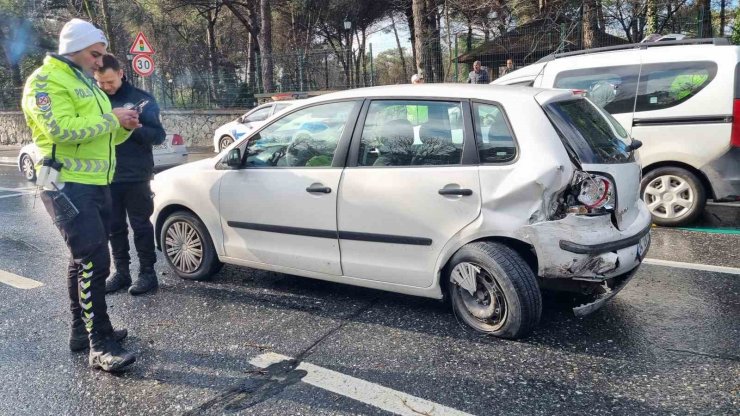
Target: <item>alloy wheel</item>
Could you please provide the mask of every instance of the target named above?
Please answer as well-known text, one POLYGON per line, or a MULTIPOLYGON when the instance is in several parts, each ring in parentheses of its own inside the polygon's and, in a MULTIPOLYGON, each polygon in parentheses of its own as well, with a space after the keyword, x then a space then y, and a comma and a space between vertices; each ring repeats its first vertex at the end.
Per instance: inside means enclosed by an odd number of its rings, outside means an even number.
POLYGON ((28 155, 24 155, 21 160, 21 168, 24 175, 27 180, 33 180, 35 176, 35 170, 34 165, 32 159, 28 155))
POLYGON ((202 238, 195 228, 189 223, 183 221, 179 221, 171 224, 167 231, 165 241, 165 252, 173 265, 182 272, 187 273, 193 273, 200 267, 203 261, 203 249, 202 238))

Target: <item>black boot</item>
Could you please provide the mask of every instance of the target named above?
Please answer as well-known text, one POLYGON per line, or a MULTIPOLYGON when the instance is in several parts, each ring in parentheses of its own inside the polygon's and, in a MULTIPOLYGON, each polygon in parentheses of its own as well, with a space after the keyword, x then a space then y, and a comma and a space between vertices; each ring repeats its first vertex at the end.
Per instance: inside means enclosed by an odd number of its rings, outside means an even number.
MULTIPOLYGON (((78 352, 87 349, 90 345, 87 331, 85 328, 84 323, 80 321, 80 323, 76 323, 72 325, 69 341, 69 347, 71 352, 78 352)), ((121 329, 117 330, 113 330, 112 339, 116 341, 120 341, 126 338, 128 333, 126 329, 121 329)))
POLYGON ((140 270, 138 278, 134 283, 129 289, 129 293, 132 295, 139 295, 150 291, 158 287, 158 281, 154 269, 149 267, 145 267, 140 270))
POLYGON ((119 345, 117 341, 109 338, 106 338, 93 342, 89 354, 89 367, 102 369, 103 371, 112 372, 120 371, 125 367, 135 362, 136 358, 134 354, 127 351, 119 345))
POLYGON ((129 265, 125 263, 116 263, 116 271, 114 275, 106 279, 105 285, 105 289, 106 293, 114 292, 120 289, 128 288, 131 284, 131 278, 129 269, 129 265))

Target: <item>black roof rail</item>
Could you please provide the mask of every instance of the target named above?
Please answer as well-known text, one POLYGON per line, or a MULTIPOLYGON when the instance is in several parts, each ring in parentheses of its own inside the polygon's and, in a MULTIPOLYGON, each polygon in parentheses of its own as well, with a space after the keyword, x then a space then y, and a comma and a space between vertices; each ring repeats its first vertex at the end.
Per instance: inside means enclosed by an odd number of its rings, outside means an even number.
POLYGON ((675 46, 682 45, 711 44, 718 46, 730 45, 728 38, 698 38, 696 39, 688 39, 664 41, 637 43, 611 46, 587 49, 569 52, 551 54, 544 57, 537 61, 537 63, 550 61, 556 59, 565 57, 621 50, 636 49, 643 49, 655 47, 675 46))

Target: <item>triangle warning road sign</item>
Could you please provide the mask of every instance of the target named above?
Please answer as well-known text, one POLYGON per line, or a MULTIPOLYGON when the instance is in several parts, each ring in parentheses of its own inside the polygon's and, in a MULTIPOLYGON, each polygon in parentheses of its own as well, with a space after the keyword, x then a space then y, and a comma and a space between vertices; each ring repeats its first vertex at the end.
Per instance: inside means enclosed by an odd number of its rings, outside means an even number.
POLYGON ((130 49, 129 53, 134 54, 154 54, 155 52, 151 45, 143 33, 144 32, 139 32, 134 41, 130 49))

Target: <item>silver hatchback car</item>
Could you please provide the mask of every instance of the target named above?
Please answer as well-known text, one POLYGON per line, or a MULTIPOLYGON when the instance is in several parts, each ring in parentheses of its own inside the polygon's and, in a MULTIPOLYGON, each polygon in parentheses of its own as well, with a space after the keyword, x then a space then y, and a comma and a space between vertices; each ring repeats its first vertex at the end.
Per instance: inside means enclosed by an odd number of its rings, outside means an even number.
POLYGON ((157 174, 152 184, 155 197, 154 221, 158 243, 174 273, 185 279, 209 279, 226 263, 431 298, 449 298, 454 312, 469 326, 481 332, 507 338, 523 337, 537 326, 542 310, 541 288, 575 291, 592 296, 592 302, 575 309, 578 314, 593 312, 631 280, 649 246, 650 213, 639 197, 640 166, 633 153, 640 143, 631 140, 609 115, 585 98, 568 91, 516 87, 439 85, 366 88, 329 94, 302 102, 261 126, 220 155, 157 174))

